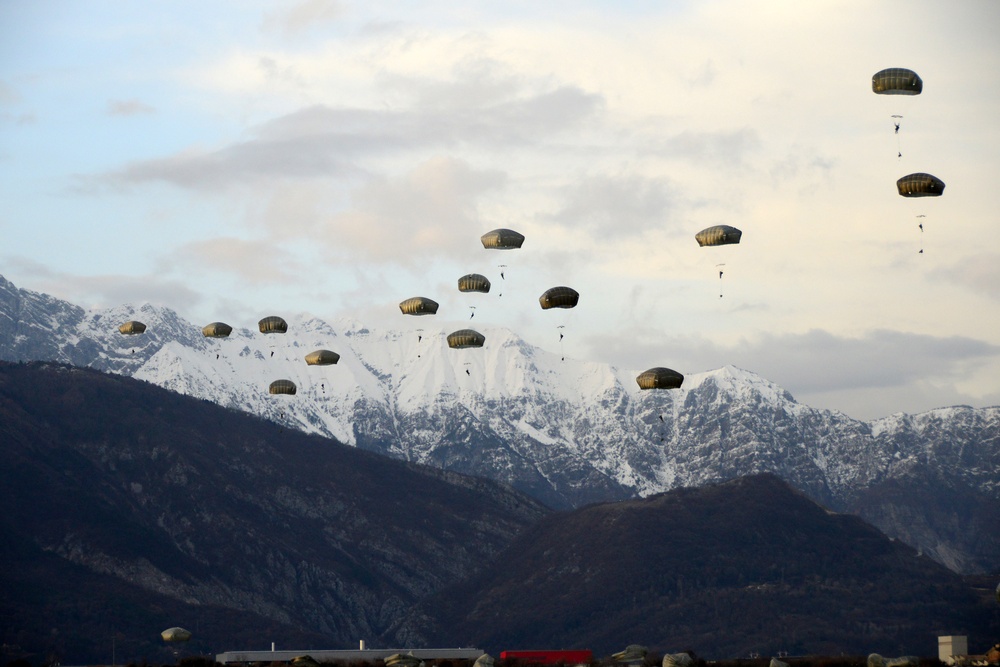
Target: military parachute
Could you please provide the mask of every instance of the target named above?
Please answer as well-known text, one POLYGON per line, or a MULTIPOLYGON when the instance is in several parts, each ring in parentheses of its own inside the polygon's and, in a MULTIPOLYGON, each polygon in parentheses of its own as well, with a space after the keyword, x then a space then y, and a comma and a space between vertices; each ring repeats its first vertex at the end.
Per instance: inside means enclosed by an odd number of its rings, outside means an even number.
POLYGON ((171 627, 161 632, 162 639, 167 642, 188 642, 192 636, 192 632, 180 627, 171 627))
POLYGON ((742 231, 734 227, 727 225, 716 225, 702 230, 695 235, 695 238, 701 247, 708 246, 715 246, 733 244, 739 244, 742 236, 742 231))
POLYGON ((473 348, 479 348, 483 346, 485 342, 485 336, 477 331, 470 329, 464 329, 453 332, 447 336, 447 342, 450 348, 456 349, 473 348))
POLYGON ((233 328, 228 324, 221 322, 213 322, 202 328, 202 333, 204 337, 211 338, 224 338, 229 336, 232 332, 233 328))
POLYGON ((923 84, 922 80, 914 71, 903 68, 886 68, 873 75, 872 80, 872 89, 874 93, 882 95, 919 95, 922 91, 923 84))
POLYGON ((305 355, 305 360, 308 365, 316 365, 321 366, 337 364, 340 358, 340 355, 328 349, 319 349, 305 355))
POLYGON ((133 320, 124 323, 119 326, 119 332, 124 335, 136 335, 144 333, 146 330, 146 325, 142 322, 133 320))
POLYGON ((918 197, 941 196, 945 187, 945 183, 938 178, 930 174, 924 173, 912 173, 897 180, 897 188, 900 195, 906 197, 918 197))
POLYGON ((642 390, 655 389, 671 389, 681 387, 684 377, 681 373, 671 369, 663 367, 654 367, 638 375, 636 379, 637 383, 642 390))
POLYGON ((437 302, 425 297, 413 297, 403 301, 399 305, 402 314, 418 316, 429 315, 433 315, 437 313, 439 306, 437 302))
POLYGON ((558 286, 546 290, 539 298, 539 302, 542 309, 547 310, 553 308, 562 308, 566 309, 573 308, 578 304, 580 294, 575 290, 569 287, 563 286, 558 286))
POLYGON ((260 320, 258 324, 259 330, 262 334, 273 334, 278 333, 283 334, 287 332, 288 328, 287 322, 283 318, 276 316, 268 316, 260 320))
POLYGON ((514 249, 521 248, 525 238, 522 234, 510 229, 499 228, 486 233, 481 236, 481 241, 485 249, 514 249))
POLYGON ((465 275, 458 279, 458 288, 460 292, 470 292, 489 293, 491 286, 490 281, 483 275, 474 273, 465 275))
POLYGON ((279 379, 270 383, 269 388, 269 393, 273 395, 295 395, 297 390, 296 385, 291 380, 283 379, 279 379))

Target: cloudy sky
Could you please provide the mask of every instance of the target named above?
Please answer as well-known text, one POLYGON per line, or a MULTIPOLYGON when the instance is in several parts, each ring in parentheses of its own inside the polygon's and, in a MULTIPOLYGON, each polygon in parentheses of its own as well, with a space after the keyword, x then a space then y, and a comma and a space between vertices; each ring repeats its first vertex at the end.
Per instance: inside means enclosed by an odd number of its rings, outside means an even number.
POLYGON ((396 305, 408 296, 425 295, 442 303, 435 325, 463 327, 474 304, 477 324, 509 326, 532 343, 565 354, 639 370, 662 364, 690 374, 733 363, 777 382, 806 404, 868 418, 955 404, 1000 404, 1000 2, 891 1, 492 2, 258 1, 0 1, 0 273, 17 285, 90 307, 147 302, 168 306, 197 324, 218 320, 249 327, 267 313, 309 313, 330 321, 347 316, 379 326, 414 327, 396 305), (873 95, 870 76, 884 67, 910 67, 925 80, 922 96, 873 95), (913 172, 931 172, 948 185, 941 198, 906 199, 896 194, 895 179, 913 172), (716 223, 736 226, 745 232, 740 245, 699 249, 693 234, 716 223), (573 311, 541 311, 536 298, 554 285, 571 285, 583 295, 573 311), (487 251, 478 236, 497 227, 511 227, 528 237, 520 251, 487 251), (495 284, 490 296, 459 294, 456 278, 471 271, 486 274, 495 284), (892 114, 902 115, 900 134, 893 134, 892 114))

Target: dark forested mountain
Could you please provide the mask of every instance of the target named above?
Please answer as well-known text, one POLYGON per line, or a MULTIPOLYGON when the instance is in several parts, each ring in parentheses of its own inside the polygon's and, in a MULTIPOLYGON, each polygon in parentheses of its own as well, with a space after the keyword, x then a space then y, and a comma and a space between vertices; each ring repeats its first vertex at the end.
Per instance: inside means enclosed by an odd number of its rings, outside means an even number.
POLYGON ((400 622, 421 598, 476 571, 503 549, 516 534, 549 511, 526 496, 495 483, 394 460, 125 377, 61 365, 0 363, 0 431, 4 452, 0 469, 0 534, 5 566, 0 571, 0 630, 3 642, 31 653, 76 662, 109 662, 115 636, 119 661, 162 653, 159 631, 177 624, 194 631, 191 650, 216 651, 294 643, 303 648, 354 647, 400 622))
POLYGON ((426 323, 419 336, 403 316, 398 330, 378 330, 354 321, 327 322, 287 313, 288 334, 259 335, 255 322, 235 322, 229 339, 205 339, 199 329, 169 309, 148 304, 88 310, 16 286, 0 277, 0 360, 53 360, 126 375, 383 455, 507 483, 553 508, 566 509, 597 502, 647 496, 674 488, 699 486, 771 471, 827 508, 859 515, 889 535, 903 540, 958 573, 989 573, 1000 561, 1000 408, 948 407, 916 415, 898 414, 867 422, 800 404, 786 390, 751 372, 730 366, 688 375, 679 390, 641 391, 634 380, 638 371, 567 358, 530 345, 505 328, 483 328, 488 344, 478 350, 451 350, 445 341, 449 323, 426 323), (321 347, 341 354, 337 366, 306 366, 303 356, 321 347), (294 380, 299 390, 295 398, 269 396, 268 383, 279 378, 294 380), (135 318, 149 325, 141 336, 122 336, 117 325, 135 318))
POLYGON ((636 642, 662 653, 692 649, 702 657, 729 658, 785 651, 793 655, 936 654, 938 634, 967 634, 971 648, 987 649, 1000 635, 1000 609, 987 588, 976 589, 954 573, 898 541, 891 540, 856 516, 829 512, 772 474, 760 474, 716 485, 676 490, 643 499, 598 505, 548 516, 522 534, 487 571, 429 598, 390 635, 399 641, 459 641, 493 651, 514 647, 588 648, 603 656, 636 642))

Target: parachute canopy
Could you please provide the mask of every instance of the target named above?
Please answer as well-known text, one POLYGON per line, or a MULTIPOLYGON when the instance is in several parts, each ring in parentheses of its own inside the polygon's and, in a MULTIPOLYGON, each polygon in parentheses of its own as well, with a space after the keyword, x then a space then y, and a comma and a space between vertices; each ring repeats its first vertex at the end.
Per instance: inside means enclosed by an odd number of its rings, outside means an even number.
POLYGON ((412 655, 412 653, 408 654, 396 653, 384 658, 384 663, 386 667, 418 667, 424 664, 422 660, 412 655))
POLYGON ((180 627, 171 627, 161 632, 161 636, 164 641, 171 642, 186 642, 191 638, 192 634, 190 631, 180 627))
POLYGON ((288 327, 287 323, 283 318, 276 316, 269 316, 260 320, 258 324, 260 332, 264 334, 282 333, 283 334, 287 332, 288 327))
POLYGON ((447 341, 450 348, 459 349, 474 347, 478 348, 483 346, 485 342, 485 336, 477 331, 470 329, 464 329, 453 332, 447 336, 447 341))
POLYGON ((889 95, 919 95, 922 91, 923 82, 920 77, 911 70, 903 68, 889 68, 877 72, 872 78, 872 89, 876 94, 889 95))
POLYGON ((573 308, 578 304, 579 298, 579 293, 575 290, 569 287, 563 286, 558 286, 546 290, 539 298, 540 305, 543 310, 554 308, 573 308))
POLYGON ((480 274, 467 274, 458 279, 458 288, 460 292, 472 292, 489 293, 491 286, 490 281, 484 276, 480 274))
POLYGON ((914 197, 937 196, 942 195, 945 187, 944 182, 931 174, 923 173, 912 173, 897 180, 897 188, 900 195, 906 197, 914 197))
POLYGON ((436 314, 439 304, 431 299, 424 297, 413 297, 403 301, 399 305, 400 309, 403 314, 420 316, 423 315, 431 315, 436 314))
POLYGON ((629 663, 642 662, 648 651, 647 647, 637 644, 633 644, 628 646, 622 651, 612 654, 612 659, 621 662, 629 663))
POLYGON ((340 355, 330 350, 324 349, 319 349, 310 353, 305 356, 305 360, 308 365, 332 365, 338 363, 340 355))
POLYGON ((146 329, 146 324, 135 320, 126 322, 119 326, 119 332, 124 335, 135 335, 144 333, 146 329))
POLYGON ((283 395, 295 395, 297 390, 296 385, 292 381, 285 379, 280 379, 272 382, 269 386, 269 393, 276 395, 282 394, 283 395))
POLYGON ((700 246, 711 246, 731 244, 737 244, 741 241, 742 231, 734 227, 726 225, 718 225, 704 229, 697 233, 695 237, 700 246))
POLYGON ((655 367, 643 372, 635 379, 642 390, 650 389, 666 389, 679 388, 682 384, 684 377, 681 373, 665 367, 655 367))
POLYGON ((228 337, 233 330, 231 326, 222 322, 214 322, 203 327, 202 332, 204 337, 217 338, 228 337))
POLYGON ((490 231, 481 236, 481 241, 484 247, 488 249, 512 249, 521 248, 525 238, 521 233, 508 229, 501 228, 490 231))

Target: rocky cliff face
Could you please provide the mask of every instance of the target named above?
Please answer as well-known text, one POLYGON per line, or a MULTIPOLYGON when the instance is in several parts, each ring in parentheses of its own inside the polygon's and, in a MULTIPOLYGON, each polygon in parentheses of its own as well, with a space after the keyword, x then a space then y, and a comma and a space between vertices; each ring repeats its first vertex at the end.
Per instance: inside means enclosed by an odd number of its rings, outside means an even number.
POLYGON ((423 331, 374 331, 355 322, 290 317, 288 334, 264 336, 249 328, 238 328, 228 340, 204 340, 199 328, 163 308, 123 306, 105 311, 89 311, 0 282, 0 303, 4 309, 0 337, 0 359, 52 359, 124 374, 389 456, 506 482, 558 509, 652 494, 684 486, 698 486, 761 472, 773 472, 827 507, 860 514, 891 536, 903 539, 958 572, 984 572, 1000 561, 1000 547, 988 531, 997 524, 1000 507, 1000 408, 945 408, 918 415, 896 415, 869 422, 799 404, 788 392, 751 372, 732 367, 688 375, 681 390, 640 391, 634 380, 638 370, 566 359, 531 346, 506 329, 482 329, 488 340, 482 349, 450 350, 445 343, 446 329, 424 326, 423 331), (330 348, 342 356, 336 367, 306 366, 302 357, 316 348, 330 348), (295 397, 269 396, 267 386, 276 378, 292 379, 300 389, 295 397), (138 318, 150 325, 146 335, 126 338, 116 332, 119 322, 138 318))

